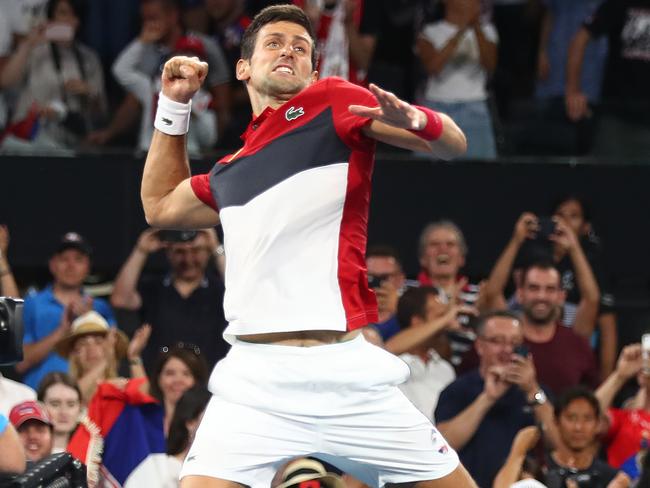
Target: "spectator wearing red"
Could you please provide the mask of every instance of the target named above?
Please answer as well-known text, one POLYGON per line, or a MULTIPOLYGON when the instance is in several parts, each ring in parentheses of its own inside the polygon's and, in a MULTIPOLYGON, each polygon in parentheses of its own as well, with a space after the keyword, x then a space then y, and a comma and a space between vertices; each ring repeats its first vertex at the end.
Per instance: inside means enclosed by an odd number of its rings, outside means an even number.
POLYGON ((22 442, 28 462, 38 462, 51 454, 53 446, 53 424, 44 406, 38 402, 34 401, 25 401, 13 407, 10 413, 9 418, 11 422, 17 431, 22 442))

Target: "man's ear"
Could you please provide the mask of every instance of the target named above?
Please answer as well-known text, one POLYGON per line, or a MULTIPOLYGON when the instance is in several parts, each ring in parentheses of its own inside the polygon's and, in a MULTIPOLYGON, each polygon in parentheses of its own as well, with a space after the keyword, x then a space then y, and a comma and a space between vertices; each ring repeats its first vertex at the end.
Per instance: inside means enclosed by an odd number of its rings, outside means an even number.
POLYGON ((250 77, 250 61, 243 59, 239 59, 236 66, 236 76, 237 80, 242 81, 247 81, 250 77))
POLYGON ((313 71, 311 74, 311 83, 315 83, 319 78, 319 72, 317 71, 313 71))

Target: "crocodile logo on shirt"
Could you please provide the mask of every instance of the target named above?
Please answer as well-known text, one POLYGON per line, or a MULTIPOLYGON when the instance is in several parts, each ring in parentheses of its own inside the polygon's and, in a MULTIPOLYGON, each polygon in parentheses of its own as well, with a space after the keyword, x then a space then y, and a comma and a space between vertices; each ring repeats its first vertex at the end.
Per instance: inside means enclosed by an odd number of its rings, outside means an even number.
POLYGON ((303 107, 300 107, 296 108, 292 106, 285 112, 285 117, 288 121, 292 121, 304 115, 305 113, 303 107))

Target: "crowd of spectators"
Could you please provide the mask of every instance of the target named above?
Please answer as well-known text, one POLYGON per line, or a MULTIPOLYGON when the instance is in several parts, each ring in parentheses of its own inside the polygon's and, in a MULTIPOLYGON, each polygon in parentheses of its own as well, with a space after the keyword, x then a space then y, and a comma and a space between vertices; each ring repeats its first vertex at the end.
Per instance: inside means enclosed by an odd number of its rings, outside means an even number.
MULTIPOLYGON (((397 252, 389 245, 370 245, 366 256, 370 287, 376 292, 380 321, 363 329, 366 339, 400 357, 412 372, 400 389, 437 426, 481 487, 534 486, 521 484, 530 477, 549 487, 574 486, 565 480, 591 480, 582 486, 607 487, 630 486, 641 478, 650 435, 650 353, 643 355, 640 336, 634 344, 618 347, 616 308, 599 258, 599 244, 586 201, 570 194, 552 203, 553 216, 546 220, 526 211, 514 224, 512 236, 485 280, 472 285, 462 274, 469 248, 459 224, 445 219, 425 225, 413 253, 419 257, 420 271, 415 280, 407 279, 397 252)), ((119 392, 159 408, 156 427, 169 455, 160 479, 174 480, 209 397, 206 389, 210 368, 227 353, 228 346, 223 340, 223 273, 227 259, 215 230, 173 232, 144 230, 116 277, 109 300, 89 296, 83 284, 92 266, 92 248, 83 236, 71 231, 54 244, 49 264, 53 282, 41 291, 27 294, 24 308, 25 330, 24 360, 0 380, 0 414, 7 415, 23 443, 28 464, 60 451, 78 452, 79 439, 94 432, 91 417, 119 392), (149 255, 164 251, 169 268, 160 277, 142 273, 149 255)), ((9 261, 9 228, 0 227, 2 294, 20 295, 9 261)))
MULTIPOLYGON (((650 430, 650 352, 644 360, 639 335, 632 344, 619 347, 616 310, 588 204, 573 194, 553 202, 550 219, 525 212, 513 225, 513 234, 484 280, 472 282, 462 274, 470 247, 459 223, 443 220, 426 224, 413 247, 420 273, 408 280, 399 255, 388 243, 368 247, 366 265, 379 308, 379 321, 363 329, 366 339, 403 359, 412 374, 401 390, 444 435, 480 486, 617 487, 643 485, 650 430)), ((647 87, 650 76, 648 0, 431 0, 297 0, 317 26, 321 74, 341 76, 359 84, 376 83, 406 99, 451 114, 468 136, 470 158, 489 158, 513 152, 633 156, 647 146, 647 87), (558 127, 556 136, 548 137, 548 124, 558 127)), ((209 398, 207 386, 211 369, 230 348, 224 340, 223 277, 227 258, 215 229, 190 232, 144 230, 115 278, 110 296, 91 296, 85 286, 92 267, 92 247, 83 236, 71 231, 53 245, 48 267, 53 281, 40 291, 27 293, 11 272, 9 229, 0 225, 0 295, 24 296, 24 359, 0 377, 0 471, 19 472, 51 454, 69 450, 89 465, 88 478, 94 484, 103 474, 90 466, 109 462, 116 449, 129 447, 114 435, 106 436, 101 410, 113 401, 155 408, 156 418, 149 425, 139 413, 131 419, 140 432, 161 442, 168 457, 160 468, 160 486, 173 486, 209 398), (153 276, 144 270, 153 255, 164 254, 165 273, 153 276), (94 438, 103 438, 104 450, 87 448, 94 438)), ((207 60, 211 68, 205 86, 194 98, 188 151, 193 155, 236 147, 251 115, 246 93, 233 74, 242 34, 253 14, 270 2, 235 0, 141 0, 136 6, 118 5, 121 29, 105 29, 101 3, 72 0, 0 0, 0 152, 24 152, 121 147, 143 153, 150 142, 161 64, 173 54, 189 54, 207 60)))
POLYGON ((175 54, 198 56, 211 66, 205 85, 194 97, 188 148, 192 156, 239 148, 240 138, 251 117, 244 87, 233 76, 243 32, 258 9, 272 3, 294 3, 306 10, 315 25, 320 56, 317 67, 322 76, 339 76, 363 85, 373 82, 407 100, 449 113, 468 136, 467 158, 480 159, 511 155, 593 155, 611 158, 641 157, 648 146, 647 85, 650 78, 649 32, 644 0, 373 0, 204 0, 197 1, 153 0, 117 4, 108 10, 104 3, 79 0, 3 0, 0 5, 0 150, 6 153, 124 149, 140 154, 146 152, 152 133, 151 120, 157 97, 162 63, 175 54))

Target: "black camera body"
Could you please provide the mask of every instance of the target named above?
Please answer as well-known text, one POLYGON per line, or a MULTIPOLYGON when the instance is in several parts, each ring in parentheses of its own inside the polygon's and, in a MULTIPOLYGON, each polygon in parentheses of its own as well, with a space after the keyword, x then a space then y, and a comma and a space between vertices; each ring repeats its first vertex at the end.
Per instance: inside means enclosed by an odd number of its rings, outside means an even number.
POLYGON ((546 475, 546 486, 550 488, 566 488, 566 480, 571 480, 580 488, 597 488, 601 486, 601 477, 598 471, 576 471, 562 467, 549 470, 546 475))
POLYGON ((7 297, 0 297, 0 365, 10 365, 22 361, 23 357, 23 324, 22 315, 24 300, 7 297))

